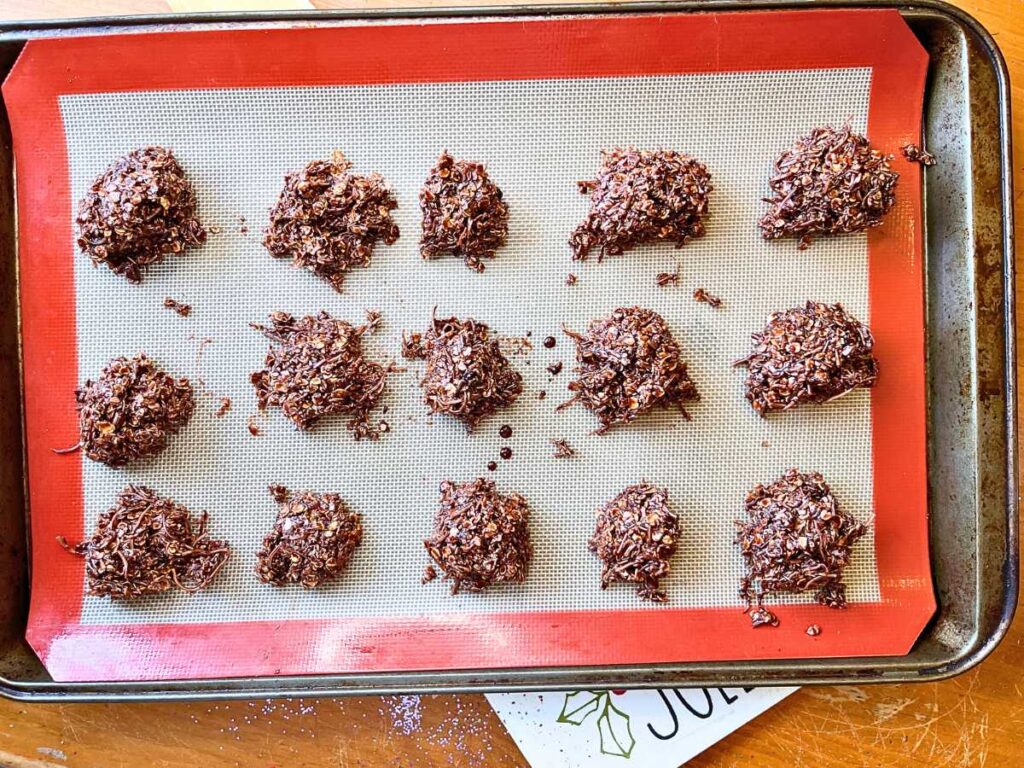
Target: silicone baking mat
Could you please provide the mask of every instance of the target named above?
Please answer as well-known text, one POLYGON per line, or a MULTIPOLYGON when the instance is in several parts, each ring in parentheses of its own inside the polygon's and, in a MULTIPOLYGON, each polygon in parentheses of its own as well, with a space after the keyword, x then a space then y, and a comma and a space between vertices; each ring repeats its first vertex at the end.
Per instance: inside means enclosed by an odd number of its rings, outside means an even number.
POLYGON ((586 17, 131 35, 30 42, 4 87, 14 133, 18 181, 26 420, 34 564, 28 638, 57 680, 98 680, 658 662, 906 653, 934 609, 927 552, 920 170, 898 156, 898 147, 919 137, 926 55, 897 13, 865 11, 586 17), (511 341, 528 337, 533 348, 509 356, 527 384, 518 403, 468 435, 460 425, 424 413, 415 362, 393 377, 386 400, 391 431, 378 442, 354 442, 340 419, 301 434, 275 409, 256 417, 263 435, 250 435, 246 420, 257 411, 247 374, 260 367, 268 342, 247 326, 276 310, 360 320, 366 308, 380 309, 384 324, 367 342, 373 357, 397 358, 402 330, 424 330, 434 306, 440 313, 476 317, 511 341), (871 526, 848 571, 849 610, 825 610, 806 596, 778 598, 781 627, 753 631, 737 593, 743 565, 732 538, 746 490, 794 466, 822 471, 844 507, 871 526), (211 516, 211 531, 232 545, 235 555, 212 587, 197 595, 170 594, 127 604, 86 597, 81 562, 58 549, 57 533, 77 541, 128 482, 141 483, 211 516), (900 200, 882 228, 865 235, 818 239, 810 250, 760 240, 756 225, 772 160, 815 124, 848 122, 896 157, 900 200), (74 248, 74 204, 111 159, 147 143, 171 147, 195 185, 208 244, 149 271, 140 286, 94 267, 74 248), (602 262, 571 263, 566 238, 587 209, 574 181, 595 175, 602 147, 673 147, 704 160, 715 180, 707 235, 681 249, 653 245, 602 262), (343 150, 359 172, 380 171, 396 191, 401 238, 378 249, 369 268, 350 273, 343 293, 265 253, 259 235, 287 171, 343 150), (688 422, 667 412, 599 437, 592 415, 579 408, 556 414, 571 375, 573 347, 560 331, 633 303, 663 314, 681 343, 702 398, 688 422), (742 398, 742 371, 732 368, 770 312, 810 300, 839 301, 874 329, 882 373, 877 387, 824 406, 759 419, 742 398), (141 352, 205 385, 195 418, 160 457, 121 471, 50 450, 76 442, 73 389, 116 355, 141 352), (419 584, 440 480, 479 477, 505 444, 515 452, 493 475, 501 490, 521 492, 531 504, 535 554, 526 583, 451 597, 445 582, 419 584), (343 579, 315 591, 261 585, 253 574, 256 552, 277 511, 265 489, 269 483, 341 493, 364 517, 365 539, 343 579), (418 189, 441 149, 485 163, 511 206, 510 241, 481 276, 452 259, 424 263, 418 256, 418 189), (667 486, 684 528, 663 605, 644 604, 627 585, 601 591, 598 564, 585 547, 597 508, 625 486, 643 479, 667 486), (554 460, 548 439, 567 437, 579 457, 554 460), (698 286, 724 298, 716 311, 690 297, 698 286), (165 296, 193 305, 188 319, 161 308, 165 296), (655 274, 679 267, 680 286, 657 287, 655 274), (235 404, 224 418, 214 416, 221 395, 235 404), (509 442, 496 434, 505 422, 515 431, 509 442))

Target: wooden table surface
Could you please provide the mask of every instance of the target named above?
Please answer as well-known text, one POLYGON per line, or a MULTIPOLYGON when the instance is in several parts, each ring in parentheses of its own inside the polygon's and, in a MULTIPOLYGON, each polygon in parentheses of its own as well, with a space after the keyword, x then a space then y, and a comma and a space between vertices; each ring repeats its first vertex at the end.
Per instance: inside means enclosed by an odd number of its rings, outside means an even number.
MULTIPOLYGON (((396 727, 394 714, 401 704, 386 697, 310 700, 265 700, 219 703, 28 705, 0 699, 0 766, 113 766, 288 766, 522 766, 526 764, 483 696, 422 696, 419 727, 396 727)), ((764 768, 850 766, 1017 766, 1024 762, 1024 623, 1021 617, 993 655, 973 671, 947 682, 919 685, 852 686, 803 689, 689 763, 693 766, 714 767, 757 765, 764 768)), ((296 7, 288 2, 173 0, 0 0, 0 18, 37 18, 206 9, 296 7)), ((1024 0, 954 0, 991 30, 1009 63, 1013 88, 1014 146, 1024 148, 1024 0)), ((1024 168, 1019 150, 1014 164, 1018 239, 1024 243, 1024 168)), ((316 7, 389 6, 389 2, 312 0, 316 7)), ((451 5, 457 3, 406 0, 391 5, 451 5)))

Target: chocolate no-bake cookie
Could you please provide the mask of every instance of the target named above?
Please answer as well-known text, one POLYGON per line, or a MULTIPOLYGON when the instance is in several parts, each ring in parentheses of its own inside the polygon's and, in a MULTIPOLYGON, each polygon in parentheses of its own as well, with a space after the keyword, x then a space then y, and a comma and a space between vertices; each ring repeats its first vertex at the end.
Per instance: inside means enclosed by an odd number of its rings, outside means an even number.
POLYGON ((805 306, 773 313, 764 329, 752 335, 755 349, 746 357, 734 364, 747 367, 746 396, 759 415, 769 411, 788 410, 803 403, 821 403, 836 399, 858 387, 872 387, 878 377, 878 363, 872 354, 874 341, 869 329, 846 312, 842 306, 808 301, 805 306))
POLYGON ((683 403, 698 399, 697 389, 689 376, 679 348, 663 318, 652 310, 639 307, 617 308, 610 316, 591 321, 585 334, 563 329, 577 343, 577 379, 568 385, 573 397, 558 407, 562 409, 578 402, 596 415, 602 424, 596 432, 601 435, 614 425, 629 423, 642 414, 657 408, 677 407, 686 415, 683 403))
POLYGON ((132 358, 119 357, 109 362, 96 381, 88 380, 76 392, 81 447, 90 459, 115 467, 121 467, 136 459, 154 456, 164 450, 170 435, 175 434, 187 424, 195 409, 194 391, 187 378, 176 379, 166 373, 143 353, 132 358))
POLYGON ((660 587, 660 580, 668 574, 670 567, 669 561, 677 549, 679 534, 678 517, 668 508, 668 490, 645 483, 628 487, 600 509, 594 533, 589 541, 589 549, 602 560, 601 589, 615 582, 634 583, 639 597, 656 602, 665 602, 668 596, 660 587))
POLYGON ((850 560, 851 546, 866 533, 865 526, 840 509, 821 473, 805 473, 791 469, 769 486, 758 485, 747 496, 745 503, 748 520, 737 522, 737 539, 747 569, 739 593, 746 600, 753 626, 776 625, 779 619, 763 605, 765 596, 773 592, 795 593, 813 591, 818 603, 833 608, 843 608, 846 602, 843 573, 850 560))
POLYGON ((299 429, 310 430, 324 417, 333 414, 343 414, 349 417, 348 428, 356 438, 378 438, 380 432, 369 424, 368 415, 377 405, 384 390, 388 371, 386 367, 365 357, 361 339, 369 326, 354 326, 323 311, 316 316, 306 316, 299 320, 284 312, 271 313, 271 326, 251 325, 278 346, 270 345, 265 360, 265 368, 250 375, 260 410, 276 405, 299 429))
POLYGON ((493 258, 497 249, 506 243, 508 232, 508 207, 502 198, 502 192, 490 178, 483 164, 455 159, 445 151, 428 176, 419 195, 422 217, 421 254, 424 259, 435 259, 447 253, 463 259, 467 266, 479 272, 484 271, 483 259, 493 258))
POLYGON ((279 586, 288 583, 300 583, 310 589, 334 578, 346 568, 355 549, 361 543, 363 532, 360 514, 349 510, 340 496, 332 493, 290 492, 282 486, 277 485, 268 489, 280 507, 272 531, 265 536, 257 556, 257 575, 261 581, 279 586))
POLYGON ((209 585, 229 557, 227 542, 212 539, 207 532, 208 515, 203 511, 196 521, 187 508, 142 486, 129 485, 117 495, 114 505, 100 516, 93 535, 73 547, 61 536, 57 539, 68 551, 85 558, 88 594, 116 599, 132 599, 177 588, 187 592, 195 592, 209 585))
POLYGON ((390 216, 397 205, 395 197, 379 173, 366 176, 350 173, 351 163, 339 152, 335 152, 329 161, 312 161, 301 171, 287 174, 282 192, 270 214, 269 223, 264 232, 263 244, 274 257, 291 259, 296 266, 308 269, 340 292, 347 272, 356 266, 368 266, 378 240, 391 245, 399 238, 399 229, 390 216))
POLYGON ((878 226, 895 203, 895 189, 900 175, 890 168, 891 157, 872 149, 867 139, 846 127, 840 130, 829 127, 819 127, 798 139, 793 147, 783 152, 775 162, 774 173, 769 182, 771 193, 765 200, 771 206, 758 222, 764 239, 799 237, 801 249, 810 245, 812 235, 856 232, 878 226))
POLYGON ((692 157, 670 150, 646 151, 630 148, 602 151, 602 165, 595 180, 578 182, 579 191, 590 196, 590 210, 586 218, 571 235, 569 242, 575 260, 585 260, 593 248, 597 247, 599 262, 604 256, 621 254, 642 243, 661 241, 674 242, 678 248, 705 233, 703 220, 708 210, 708 198, 712 188, 710 175, 704 165, 692 157))
POLYGON ((167 255, 180 253, 205 241, 206 232, 196 215, 196 198, 191 184, 171 151, 156 145, 135 150, 118 159, 93 181, 89 191, 79 204, 76 220, 78 245, 96 265, 104 264, 117 274, 124 275, 130 282, 140 282, 144 268, 162 261, 167 255))
POLYGON ((424 401, 432 412, 449 415, 460 420, 471 430, 481 419, 514 402, 522 392, 522 376, 513 369, 486 325, 475 320, 452 317, 441 319, 434 317, 425 334, 415 334, 403 340, 403 355, 411 359, 422 358, 427 362, 421 385, 424 391, 424 401))
POLYGON ((479 478, 467 483, 442 482, 440 506, 435 518, 433 534, 423 542, 429 556, 452 584, 453 595, 461 589, 480 591, 497 582, 523 582, 532 552, 529 530, 529 509, 525 500, 518 494, 499 495, 493 482, 479 478))

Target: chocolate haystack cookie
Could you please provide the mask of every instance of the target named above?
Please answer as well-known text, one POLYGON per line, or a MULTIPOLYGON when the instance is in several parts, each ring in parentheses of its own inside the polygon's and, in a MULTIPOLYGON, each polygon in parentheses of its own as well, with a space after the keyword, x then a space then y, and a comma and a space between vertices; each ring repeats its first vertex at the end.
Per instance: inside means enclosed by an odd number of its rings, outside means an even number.
POLYGON ((251 374, 251 381, 256 390, 258 407, 262 410, 275 405, 300 429, 312 430, 322 418, 331 414, 344 414, 350 417, 347 427, 357 439, 379 437, 380 432, 368 423, 368 414, 376 407, 385 387, 388 370, 380 364, 365 358, 361 340, 368 326, 353 326, 322 311, 316 316, 305 316, 300 321, 284 311, 270 314, 271 326, 251 325, 279 346, 270 345, 265 360, 265 369, 251 374))
POLYGON ((205 241, 207 233, 196 216, 196 199, 192 186, 171 151, 157 146, 149 146, 131 152, 115 161, 93 182, 87 195, 80 201, 76 218, 78 247, 90 257, 94 265, 104 264, 117 274, 124 275, 130 282, 140 282, 144 268, 162 261, 166 255, 180 253, 205 241))
POLYGON ((429 556, 452 584, 452 595, 462 589, 480 591, 497 582, 523 582, 532 552, 529 531, 529 509, 525 500, 518 494, 498 494, 494 482, 480 478, 468 483, 441 482, 440 507, 436 515, 433 534, 423 542, 429 556))
POLYGON ((426 369, 421 384, 424 391, 424 402, 435 413, 450 415, 466 424, 467 429, 472 430, 480 420, 513 403, 522 392, 522 377, 511 366, 501 351, 498 340, 490 336, 488 326, 472 319, 461 320, 455 317, 441 319, 434 317, 425 335, 414 334, 403 340, 403 356, 413 359, 421 358, 426 360, 426 369))
POLYGON ((856 232, 880 225, 885 214, 893 207, 899 174, 891 170, 889 162, 891 158, 871 148, 867 139, 846 127, 840 130, 829 127, 820 127, 799 138, 794 146, 781 154, 775 163, 774 174, 769 182, 772 195, 764 200, 771 206, 758 222, 764 239, 799 237, 803 249, 810 244, 812 235, 856 232))
POLYGON ((747 366, 746 397, 758 413, 787 410, 804 403, 819 403, 831 401, 858 387, 872 387, 878 377, 878 363, 872 353, 874 340, 869 329, 846 312, 840 304, 830 305, 810 301, 804 306, 772 314, 767 325, 761 332, 753 334, 754 348, 749 356, 734 364, 747 366))
POLYGON ((230 556, 226 542, 210 538, 207 532, 208 515, 203 511, 196 522, 188 509, 170 499, 161 497, 147 487, 129 485, 118 494, 113 507, 101 514, 91 537, 71 547, 62 536, 57 539, 69 551, 84 558, 89 594, 117 599, 131 599, 167 591, 175 587, 187 592, 195 592, 209 585, 230 556))
POLYGON ((851 546, 867 532, 863 524, 841 510, 821 474, 814 472, 805 474, 792 468, 768 487, 759 484, 747 496, 745 503, 748 521, 738 523, 738 542, 747 568, 739 592, 745 600, 754 626, 778 625, 778 619, 763 604, 765 595, 772 592, 796 592, 814 591, 816 600, 823 605, 834 608, 845 607, 845 586, 842 582, 843 572, 849 562, 851 546))
POLYGON ((366 267, 369 263, 376 243, 393 244, 399 236, 399 230, 391 217, 391 211, 397 207, 397 200, 379 173, 363 176, 350 173, 351 163, 339 152, 335 152, 330 161, 311 161, 302 171, 286 174, 283 190, 270 214, 269 223, 264 233, 263 244, 275 258, 291 258, 296 266, 308 269, 340 292, 347 272, 354 267, 366 267))
POLYGON ((136 459, 155 456, 165 449, 169 435, 175 434, 187 424, 195 409, 194 391, 187 378, 175 379, 162 370, 143 353, 131 358, 120 357, 109 362, 96 381, 88 380, 76 393, 81 448, 90 459, 115 467, 121 467, 136 459))
POLYGON ((641 598, 657 602, 665 602, 668 596, 660 587, 660 579, 667 575, 670 569, 669 560, 676 551, 679 534, 678 517, 669 509, 667 490, 647 484, 638 484, 627 487, 599 511, 595 531, 589 542, 589 549, 602 560, 601 589, 614 582, 634 583, 641 598))
POLYGON ((463 259, 467 266, 479 272, 485 271, 483 259, 494 257, 496 250, 506 242, 508 231, 508 206, 502 199, 502 192, 490 179, 483 164, 455 159, 445 151, 428 176, 419 195, 422 217, 421 255, 425 259, 435 259, 447 253, 463 259))
POLYGON ((568 385, 573 397, 558 407, 562 409, 578 402, 596 415, 602 424, 595 433, 602 434, 614 425, 629 423, 642 414, 657 408, 678 407, 686 417, 683 402, 700 399, 696 388, 689 376, 679 348, 663 318, 654 311, 639 307, 617 308, 610 316, 592 321, 585 334, 581 335, 565 328, 564 332, 575 340, 578 378, 568 385))
POLYGON ((355 549, 361 543, 363 531, 360 515, 349 510, 339 495, 306 492, 292 493, 282 486, 270 486, 270 493, 279 505, 279 511, 272 531, 265 536, 257 556, 257 575, 261 581, 279 586, 289 583, 301 583, 304 587, 313 588, 334 578, 346 568, 355 549))
POLYGON ((593 248, 598 246, 598 261, 607 255, 619 255, 645 242, 672 241, 679 247, 705 233, 703 221, 708 209, 708 197, 712 189, 710 174, 704 165, 692 157, 669 150, 643 151, 631 148, 602 151, 602 166, 595 181, 578 181, 579 192, 590 195, 590 210, 585 220, 576 228, 569 240, 574 260, 584 260, 593 248))

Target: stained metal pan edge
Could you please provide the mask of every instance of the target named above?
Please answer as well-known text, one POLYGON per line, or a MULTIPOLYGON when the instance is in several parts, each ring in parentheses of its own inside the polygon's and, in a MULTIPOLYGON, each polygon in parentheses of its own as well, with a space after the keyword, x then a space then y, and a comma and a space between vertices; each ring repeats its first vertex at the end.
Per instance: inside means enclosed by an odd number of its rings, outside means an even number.
POLYGON ((941 163, 928 171, 925 190, 928 343, 929 477, 933 567, 939 610, 909 656, 667 665, 308 676, 132 683, 54 684, 24 643, 28 574, 21 442, 20 373, 12 154, 6 113, 0 121, 0 246, 8 256, 0 257, 0 451, 12 459, 0 464, 0 541, 12 543, 0 550, 0 694, 17 699, 106 701, 439 692, 726 685, 793 685, 937 680, 959 674, 983 660, 1006 634, 1016 605, 1019 579, 1012 196, 1008 74, 995 41, 974 19, 952 6, 931 0, 912 4, 819 0, 812 2, 711 1, 622 4, 270 13, 232 13, 0 24, 0 76, 6 75, 25 40, 38 37, 172 29, 280 25, 302 20, 327 25, 338 21, 611 13, 741 11, 762 9, 898 7, 933 56, 925 109, 927 143, 941 163))

